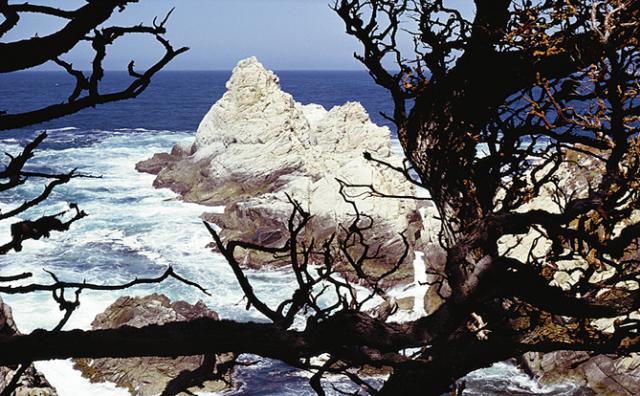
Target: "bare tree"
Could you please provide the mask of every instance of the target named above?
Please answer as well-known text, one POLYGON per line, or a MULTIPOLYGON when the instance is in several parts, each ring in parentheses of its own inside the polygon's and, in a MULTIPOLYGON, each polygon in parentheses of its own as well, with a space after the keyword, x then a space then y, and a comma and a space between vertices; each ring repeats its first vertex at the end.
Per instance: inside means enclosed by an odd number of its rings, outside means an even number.
MULTIPOLYGON (((0 0, 0 10, 3 20, 0 24, 0 39, 19 25, 21 15, 28 13, 63 19, 67 23, 57 31, 43 37, 36 36, 11 42, 0 42, 0 73, 10 73, 35 67, 53 61, 71 76, 76 84, 66 101, 23 113, 10 113, 0 110, 0 130, 9 130, 37 124, 68 115, 101 104, 134 98, 147 88, 153 76, 177 56, 189 49, 185 47, 175 49, 164 36, 170 12, 161 20, 154 18, 151 25, 121 26, 104 26, 114 12, 123 12, 128 4, 135 3, 139 0, 118 0, 94 1, 74 10, 65 10, 55 7, 25 3, 11 3, 7 0, 0 0), (126 88, 117 92, 102 92, 100 84, 104 76, 103 62, 107 53, 107 46, 111 45, 118 39, 130 34, 142 34, 152 36, 166 51, 161 58, 144 72, 136 71, 133 59, 127 67, 132 80, 126 88), (76 69, 60 57, 83 43, 89 43, 94 52, 90 74, 76 69)), ((33 179, 52 179, 40 195, 0 215, 0 221, 12 218, 45 201, 57 186, 64 184, 77 177, 89 177, 73 171, 57 174, 30 171, 25 168, 37 148, 46 138, 46 133, 42 133, 25 147, 24 151, 15 157, 8 153, 9 161, 0 175, 0 192, 10 191, 33 179)), ((12 225, 12 241, 0 246, 0 255, 12 250, 20 251, 22 240, 46 237, 53 231, 64 231, 75 221, 87 215, 74 206, 76 213, 71 219, 64 222, 59 219, 65 212, 43 217, 35 221, 25 221, 12 225)))
MULTIPOLYGON (((87 108, 106 103, 135 98, 148 87, 153 76, 187 48, 175 49, 164 36, 170 12, 162 19, 153 19, 152 25, 120 26, 104 26, 114 12, 123 12, 127 5, 139 0, 117 0, 91 1, 76 10, 65 10, 55 7, 25 3, 12 3, 8 0, 0 0, 0 14, 3 18, 0 24, 0 40, 19 25, 21 15, 28 13, 63 19, 67 22, 60 30, 43 37, 36 36, 11 42, 0 42, 0 73, 9 73, 30 69, 48 62, 53 62, 61 67, 75 82, 75 87, 64 103, 53 103, 42 108, 22 113, 10 113, 0 110, 0 130, 9 130, 28 126, 72 114, 87 108), (107 47, 120 38, 132 34, 142 34, 151 36, 161 45, 165 52, 161 58, 145 71, 136 71, 134 61, 129 62, 128 70, 131 80, 127 87, 118 92, 102 92, 100 83, 105 73, 102 65, 107 53, 107 47), (95 52, 89 73, 78 70, 62 59, 63 55, 82 43, 89 43, 95 52)), ((29 162, 35 155, 37 149, 47 136, 44 131, 25 146, 21 154, 14 155, 6 153, 8 160, 0 174, 0 193, 12 193, 25 184, 41 180, 48 181, 40 194, 0 213, 0 221, 28 215, 29 211, 48 200, 56 187, 67 183, 74 178, 96 177, 79 173, 76 169, 58 174, 32 170, 29 162)), ((49 291, 63 313, 61 320, 51 331, 60 331, 80 304, 79 298, 82 290, 118 290, 145 283, 159 283, 170 277, 199 288, 206 293, 200 286, 181 277, 169 267, 162 275, 155 278, 137 279, 124 285, 99 285, 61 281, 51 272, 52 284, 23 284, 34 275, 27 272, 16 274, 0 274, 0 293, 26 293, 38 291, 49 291), (67 299, 64 292, 68 289, 75 290, 73 299, 67 299)), ((11 225, 10 239, 0 245, 0 255, 5 255, 12 251, 20 252, 24 240, 46 238, 53 232, 66 232, 73 223, 88 215, 75 204, 71 204, 68 210, 31 220, 20 220, 11 225)), ((13 394, 21 376, 31 364, 32 359, 25 358, 20 360, 20 365, 5 389, 0 390, 2 396, 13 394)))
MULTIPOLYGON (((612 0, 575 2, 562 0, 475 0, 475 16, 471 19, 442 0, 337 0, 334 7, 350 34, 363 44, 363 52, 357 55, 377 83, 389 90, 394 104, 393 120, 408 161, 407 168, 393 167, 427 190, 443 224, 439 237, 447 259, 437 281, 451 289, 435 312, 408 323, 389 323, 387 311, 371 313, 364 302, 385 298, 379 277, 368 272, 366 262, 376 256, 363 236, 372 220, 354 206, 354 218, 328 240, 302 243, 298 237, 311 217, 292 199, 293 212, 288 223, 290 240, 277 249, 221 239, 208 224, 215 243, 235 273, 249 306, 259 310, 271 323, 200 320, 134 329, 58 332, 41 331, 0 340, 0 364, 15 364, 26 358, 33 360, 75 357, 167 356, 226 352, 251 353, 315 372, 310 381, 317 394, 325 394, 320 380, 327 374, 345 375, 367 393, 383 395, 413 394, 440 395, 470 371, 530 351, 573 350, 622 355, 640 351, 639 321, 633 315, 640 307, 640 264, 638 260, 640 155, 639 127, 640 3, 630 0, 612 0), (273 308, 258 297, 243 270, 242 258, 246 249, 287 256, 298 283, 290 298, 273 308), (366 365, 390 370, 389 378, 380 389, 358 373, 366 365), (359 286, 344 280, 335 270, 339 262, 346 262, 359 277, 359 286), (398 42, 409 39, 415 51, 403 55, 398 42), (530 249, 523 255, 516 255, 505 240, 530 249), (319 365, 312 358, 322 356, 325 362, 319 365), (595 321, 610 323, 605 329, 595 321)), ((380 166, 392 166, 365 154, 380 166)), ((405 264, 403 254, 394 268, 405 264)))
POLYGON ((152 25, 120 26, 104 26, 113 13, 124 11, 127 5, 138 2, 138 0, 116 0, 90 1, 86 5, 75 10, 65 10, 46 6, 27 4, 10 4, 8 0, 1 0, 0 5, 0 13, 5 17, 0 27, 0 39, 20 22, 20 14, 33 13, 64 19, 68 21, 60 30, 43 37, 36 36, 28 39, 5 43, 0 41, 0 73, 8 73, 31 68, 50 62, 56 63, 72 77, 76 84, 67 101, 24 113, 10 114, 3 111, 0 115, 0 130, 14 129, 65 116, 87 108, 106 103, 135 98, 147 88, 153 76, 177 56, 189 49, 185 47, 175 49, 164 36, 166 30, 165 25, 171 13, 162 19, 154 19, 152 25), (134 61, 129 62, 128 71, 133 80, 125 89, 115 92, 101 92, 100 82, 104 76, 103 62, 106 56, 108 46, 123 37, 132 34, 139 34, 151 36, 164 48, 165 54, 154 64, 144 72, 136 71, 134 61), (76 69, 60 57, 82 43, 89 43, 94 51, 91 70, 89 74, 76 69))

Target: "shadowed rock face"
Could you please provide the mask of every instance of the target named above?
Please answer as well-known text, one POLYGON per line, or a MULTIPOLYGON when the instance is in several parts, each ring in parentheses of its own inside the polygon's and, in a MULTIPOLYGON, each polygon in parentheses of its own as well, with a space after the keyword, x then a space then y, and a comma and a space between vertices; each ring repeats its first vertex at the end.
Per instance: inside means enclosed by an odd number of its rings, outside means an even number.
POLYGON ((543 383, 548 384, 562 383, 571 381, 589 388, 599 395, 635 396, 640 394, 640 359, 637 353, 624 357, 610 357, 602 355, 590 356, 587 352, 560 351, 545 354, 539 353, 529 353, 523 356, 521 361, 524 368, 543 383))
MULTIPOLYGON (((548 353, 527 353, 519 359, 522 368, 545 384, 557 384, 572 382, 587 387, 599 395, 615 395, 628 396, 640 394, 640 354, 634 353, 621 357, 589 354, 585 352, 567 351, 559 351, 548 353)), ((601 162, 577 152, 568 152, 570 162, 562 164, 558 171, 560 184, 567 194, 576 197, 584 197, 587 193, 587 187, 598 183, 603 171, 601 162)), ((511 249, 509 256, 526 261, 527 255, 532 254, 542 260, 550 249, 550 243, 533 230, 522 239, 517 241, 513 238, 503 238, 502 250, 511 249), (537 245, 532 245, 537 241, 537 245)), ((567 287, 577 281, 570 271, 577 267, 585 268, 593 264, 584 259, 571 259, 554 263, 563 271, 557 272, 552 283, 561 287, 567 287)), ((542 195, 525 205, 527 209, 543 208, 548 211, 559 212, 558 203, 552 199, 551 190, 544 189, 542 195)), ((606 266, 602 266, 591 278, 596 282, 606 276, 606 266)), ((629 218, 629 223, 637 223, 640 214, 636 209, 629 218)), ((597 325, 606 328, 613 325, 613 318, 597 325)))
MULTIPOLYGON (((15 396, 57 396, 57 392, 48 382, 42 374, 30 366, 20 378, 19 385, 15 392, 15 396)), ((13 320, 11 308, 0 299, 0 337, 20 334, 13 320)), ((17 367, 0 367, 0 391, 6 388, 13 376, 17 367)))
MULTIPOLYGON (((151 357, 122 359, 75 359, 75 368, 80 370, 92 382, 112 382, 120 387, 127 388, 133 396, 148 396, 160 394, 170 380, 175 379, 183 370, 195 370, 203 363, 203 356, 186 357, 168 358, 151 357)), ((102 313, 98 315, 92 323, 92 329, 105 329, 126 326, 141 327, 151 324, 161 324, 178 321, 186 321, 205 317, 218 319, 218 314, 209 309, 200 301, 193 305, 180 301, 172 302, 164 295, 155 294, 145 297, 121 297, 102 313)), ((218 373, 218 365, 235 360, 235 354, 219 354, 217 358, 217 365, 211 373, 213 375, 220 374, 220 379, 205 382, 203 388, 191 389, 207 392, 218 392, 231 388, 231 372, 218 373)))
MULTIPOLYGON (((348 103, 328 111, 318 105, 303 105, 281 90, 277 76, 263 67, 254 57, 239 63, 227 84, 227 91, 202 120, 193 145, 189 147, 175 146, 171 154, 157 154, 152 158, 137 164, 137 170, 157 174, 154 186, 173 189, 187 201, 213 205, 226 205, 223 215, 206 214, 205 219, 220 224, 222 236, 273 246, 281 246, 288 237, 286 223, 293 209, 285 194, 294 197, 314 218, 300 242, 321 241, 340 230, 339 224, 349 224, 353 219, 354 209, 340 197, 338 178, 350 184, 372 185, 382 193, 404 196, 415 196, 414 188, 401 174, 367 160, 362 156, 365 151, 386 162, 401 165, 402 159, 392 153, 390 131, 371 122, 364 108, 359 103, 348 103)), ((421 219, 414 200, 364 197, 365 188, 350 187, 347 192, 353 196, 360 212, 372 217, 375 225, 365 235, 382 247, 380 257, 372 261, 371 266, 389 267, 400 257, 404 248, 399 233, 405 231, 411 246, 406 262, 407 274, 412 274, 413 245, 421 226, 421 219)), ((247 265, 258 266, 273 262, 271 257, 252 254, 247 257, 247 265)))

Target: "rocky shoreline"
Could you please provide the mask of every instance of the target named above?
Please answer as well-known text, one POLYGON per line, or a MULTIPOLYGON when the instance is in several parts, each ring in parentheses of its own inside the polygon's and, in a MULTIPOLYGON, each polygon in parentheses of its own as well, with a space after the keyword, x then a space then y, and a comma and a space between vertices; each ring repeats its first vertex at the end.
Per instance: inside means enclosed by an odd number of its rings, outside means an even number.
MULTIPOLYGON (((126 389, 133 396, 149 396, 161 394, 167 385, 182 374, 195 371, 205 362, 205 356, 189 356, 172 358, 150 357, 122 359, 74 359, 74 368, 93 383, 113 383, 118 387, 126 389)), ((154 294, 142 297, 120 297, 103 312, 97 315, 91 326, 92 330, 116 328, 123 326, 142 327, 147 325, 190 320, 206 317, 218 320, 218 314, 207 308, 203 302, 199 301, 194 305, 181 301, 171 302, 168 297, 160 294, 154 294)), ((193 380, 201 385, 190 387, 189 392, 223 392, 234 388, 233 377, 233 364, 237 355, 230 353, 215 355, 215 362, 208 371, 199 370, 193 380)), ((42 373, 31 366, 22 374, 14 396, 58 396, 56 389, 50 384, 42 373)), ((0 299, 0 337, 20 334, 13 320, 11 308, 0 299)), ((18 367, 0 367, 0 390, 6 389, 18 367)))
POLYGON ((527 353, 518 360, 519 366, 542 384, 560 384, 568 382, 591 389, 597 395, 634 396, 640 394, 640 355, 633 353, 628 356, 616 356, 596 355, 578 351, 558 351, 549 353, 527 353))
MULTIPOLYGON (((325 240, 354 218, 353 208, 343 201, 336 178, 355 185, 375 187, 379 192, 412 197, 418 193, 400 174, 366 161, 364 151, 385 162, 400 166, 402 159, 393 153, 390 130, 374 125, 358 103, 348 103, 328 111, 317 105, 302 105, 280 89, 278 78, 253 58, 240 62, 227 85, 228 92, 211 109, 203 120, 193 143, 175 145, 170 153, 159 153, 135 166, 139 171, 155 174, 154 187, 172 189, 186 201, 213 206, 224 205, 224 213, 203 213, 202 218, 221 227, 221 236, 267 246, 281 246, 288 238, 287 222, 292 210, 287 193, 314 216, 300 237, 300 243, 325 240)), ((377 197, 366 197, 367 187, 353 187, 350 191, 360 210, 374 219, 374 227, 364 233, 374 248, 384 252, 366 268, 371 275, 385 271, 394 264, 404 248, 400 234, 403 230, 411 248, 403 267, 382 286, 394 290, 434 280, 433 272, 445 268, 446 254, 438 243, 439 223, 434 210, 411 199, 394 200, 377 197), (424 262, 424 268, 415 266, 415 257, 424 262)), ((640 354, 614 357, 575 352, 559 351, 545 354, 529 353, 517 359, 517 365, 542 384, 574 383, 593 390, 595 394, 628 396, 640 394, 640 354)), ((144 396, 161 393, 166 383, 185 371, 200 367, 203 357, 168 359, 77 359, 74 366, 93 382, 112 382, 136 395, 144 396)), ((171 302, 162 294, 144 297, 122 297, 98 316, 92 325, 94 329, 162 323, 205 316, 217 319, 217 315, 201 303, 171 302)), ((403 311, 421 315, 432 313, 442 303, 436 288, 426 288, 422 301, 419 295, 395 299, 403 311)), ((564 168, 563 187, 580 195, 594 165, 577 156, 573 164, 564 168)), ((500 240, 500 250, 516 258, 531 253, 543 258, 548 246, 542 243, 531 249, 539 236, 533 231, 521 240, 500 240)), ((56 392, 42 375, 31 367, 21 379, 18 396, 55 396, 56 392)), ((213 379, 197 390, 220 391, 233 388, 232 371, 212 369, 210 373, 213 379)), ((253 253, 245 255, 244 264, 255 269, 286 264, 288 260, 253 253)), ((9 308, 0 299, 0 336, 18 333, 9 308)), ((557 203, 548 197, 542 196, 528 203, 528 207, 544 207, 552 211, 557 203)), ((6 385, 16 368, 0 368, 0 389, 6 385)), ((560 270, 553 281, 560 286, 575 281, 560 270)), ((348 278, 353 275, 345 262, 338 261, 335 266, 348 278)), ((221 355, 216 360, 224 367, 236 358, 232 355, 221 355)), ((582 262, 558 263, 566 272, 582 262)))
MULTIPOLYGON (((397 166, 402 159, 392 153, 390 132, 373 124, 363 108, 358 103, 349 103, 327 111, 316 105, 302 105, 280 89, 278 78, 253 58, 239 62, 227 84, 227 93, 211 109, 200 124, 194 143, 189 145, 176 145, 170 153, 161 153, 136 165, 139 171, 157 174, 153 186, 173 189, 186 201, 212 205, 224 205, 224 213, 204 213, 202 218, 220 226, 223 238, 235 239, 267 246, 282 246, 288 237, 287 220, 292 208, 283 195, 287 192, 315 217, 301 238, 305 243, 326 239, 352 217, 353 211, 338 193, 339 185, 334 178, 343 179, 353 184, 374 186, 380 192, 395 195, 415 196, 416 191, 401 175, 373 165, 362 156, 363 151, 397 166)), ((369 199, 357 199, 358 208, 374 218, 376 227, 364 236, 386 253, 371 266, 380 271, 388 269, 403 250, 398 233, 405 230, 411 249, 407 264, 414 260, 415 251, 423 251, 426 268, 442 270, 446 257, 437 240, 439 224, 432 208, 420 208, 414 200, 369 199)), ((547 354, 528 354, 519 359, 520 366, 543 383, 570 381, 593 388, 598 394, 631 395, 640 393, 640 382, 635 380, 640 372, 640 358, 635 355, 615 359, 603 356, 588 357, 581 353, 555 352, 547 354)), ((579 159, 564 170, 569 188, 579 193, 591 164, 585 164, 579 159)), ((501 241, 501 248, 515 256, 530 253, 531 245, 539 236, 533 232, 520 241, 508 239, 501 241)), ((423 309, 427 313, 433 312, 441 303, 440 293, 447 294, 446 290, 427 289, 424 299, 424 307, 406 306, 407 310, 423 309)), ((267 264, 281 265, 287 262, 249 252, 243 261, 249 267, 260 268, 267 264)), ((385 286, 405 285, 414 281, 413 267, 405 265, 385 286)), ((554 208, 555 202, 544 196, 528 204, 554 208)), ((544 255, 548 246, 539 244, 533 254, 544 255)), ((571 282, 560 275, 556 283, 571 282)), ((352 195, 363 198, 362 189, 352 195)))
MULTIPOLYGON (((168 383, 186 371, 193 371, 199 368, 205 360, 204 355, 172 358, 151 357, 120 359, 74 359, 74 367, 92 382, 110 382, 121 388, 126 388, 132 396, 151 396, 161 394, 168 383)), ((165 296, 158 293, 142 297, 120 297, 103 312, 97 315, 91 326, 93 330, 116 328, 123 326, 141 327, 152 324, 164 324, 170 322, 187 321, 205 317, 219 320, 218 314, 207 308, 203 302, 199 301, 194 305, 181 301, 172 302, 165 296)), ((190 389, 192 391, 219 392, 233 388, 232 372, 228 367, 232 365, 236 357, 233 353, 216 355, 215 364, 204 378, 201 386, 190 389)))
MULTIPOLYGON (((278 77, 253 58, 239 62, 227 84, 227 91, 202 120, 192 145, 175 145, 170 153, 158 153, 150 159, 137 164, 136 170, 157 175, 153 186, 175 190, 185 201, 209 205, 224 205, 224 214, 204 213, 202 218, 220 226, 222 238, 240 240, 269 247, 282 246, 289 237, 287 223, 293 209, 287 195, 300 202, 302 208, 313 216, 309 224, 299 236, 299 244, 321 243, 348 226, 355 217, 355 210, 340 194, 340 180, 349 185, 344 191, 363 215, 370 216, 372 227, 363 231, 373 251, 379 250, 379 256, 367 261, 372 277, 393 267, 406 249, 401 234, 408 238, 409 252, 400 270, 386 281, 386 287, 413 281, 413 270, 411 266, 423 227, 419 206, 414 199, 392 199, 371 196, 369 186, 384 194, 412 197, 416 195, 415 187, 400 173, 366 159, 365 152, 380 160, 398 166, 402 165, 402 158, 393 153, 391 134, 388 128, 375 125, 359 103, 347 103, 327 111, 319 105, 302 105, 280 89, 278 77)), ((265 265, 283 265, 288 261, 248 250, 244 261, 248 267, 259 268, 265 265)), ((336 267, 349 277, 349 265, 338 256, 336 267)))

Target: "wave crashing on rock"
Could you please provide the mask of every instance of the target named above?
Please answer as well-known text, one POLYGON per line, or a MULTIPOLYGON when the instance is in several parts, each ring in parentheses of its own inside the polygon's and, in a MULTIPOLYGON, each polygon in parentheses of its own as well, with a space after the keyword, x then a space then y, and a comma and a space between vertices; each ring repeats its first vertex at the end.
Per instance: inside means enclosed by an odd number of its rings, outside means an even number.
MULTIPOLYGON (((340 230, 340 224, 349 224, 354 219, 354 208, 340 196, 339 179, 350 185, 372 186, 381 193, 399 196, 416 196, 414 186, 400 173, 365 159, 364 151, 376 158, 400 167, 403 158, 393 153, 390 129, 373 124, 363 106, 353 101, 327 110, 316 104, 303 105, 281 89, 278 77, 252 57, 238 63, 226 85, 227 91, 221 99, 213 105, 200 124, 193 145, 175 145, 171 153, 158 154, 136 166, 139 171, 157 174, 154 185, 159 188, 169 188, 180 194, 185 201, 214 205, 225 205, 224 214, 205 214, 203 218, 222 226, 222 236, 268 246, 282 246, 288 237, 287 220, 293 209, 285 194, 298 201, 313 217, 302 238, 306 241, 322 241, 340 230)), ((369 196, 367 187, 349 187, 347 193, 352 197, 361 213, 372 216, 374 227, 366 232, 374 252, 380 245, 380 257, 371 260, 370 266, 378 273, 401 257, 404 247, 400 233, 405 232, 411 249, 404 268, 395 276, 396 280, 412 276, 413 246, 422 225, 416 201, 411 199, 391 199, 369 196)), ((271 260, 253 253, 247 260, 248 265, 258 266, 271 260)))

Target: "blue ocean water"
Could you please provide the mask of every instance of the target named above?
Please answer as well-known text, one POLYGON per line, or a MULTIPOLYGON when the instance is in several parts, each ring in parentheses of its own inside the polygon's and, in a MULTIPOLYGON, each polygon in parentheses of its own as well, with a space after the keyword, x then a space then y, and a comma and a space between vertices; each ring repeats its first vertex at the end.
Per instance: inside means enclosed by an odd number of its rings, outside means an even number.
MULTIPOLYGON (((120 295, 128 294, 141 295, 157 292, 193 303, 201 299, 224 318, 243 320, 263 320, 254 311, 245 311, 241 293, 231 272, 222 258, 206 248, 211 239, 199 220, 201 212, 221 209, 180 202, 171 191, 152 189, 153 176, 137 173, 134 164, 158 152, 167 152, 175 142, 192 140, 199 122, 210 107, 224 92, 229 72, 164 72, 157 76, 148 90, 135 100, 105 105, 40 125, 15 131, 0 132, 0 151, 18 153, 25 141, 46 128, 50 135, 34 159, 35 166, 60 171, 76 168, 83 173, 101 175, 102 179, 77 179, 56 190, 47 204, 25 214, 24 219, 58 211, 74 201, 90 215, 65 233, 54 233, 50 239, 26 242, 22 253, 0 256, 0 273, 32 271, 39 282, 50 280, 42 268, 53 271, 66 280, 118 283, 138 277, 160 274, 170 264, 181 274, 202 284, 212 293, 211 297, 176 282, 136 288, 112 294, 83 292, 81 306, 67 327, 88 328, 95 314, 102 311, 120 295)), ((278 72, 283 88, 302 103, 318 103, 328 108, 350 101, 360 101, 377 124, 389 125, 379 112, 390 111, 388 94, 374 84, 365 72, 288 72, 278 72)), ((0 110, 12 112, 25 111, 64 100, 74 85, 66 74, 52 72, 0 74, 0 110)), ((238 369, 238 382, 245 384, 234 395, 299 395, 312 394, 305 375, 276 362, 263 361, 258 365, 238 369)), ((576 394, 573 386, 541 388, 513 366, 503 364, 469 376, 469 395, 485 395, 576 394)), ((61 315, 47 293, 34 296, 2 296, 13 306, 16 320, 22 331, 53 327, 61 315)), ((71 369, 71 363, 64 361, 37 364, 63 396, 94 395, 126 395, 123 390, 107 386, 90 384, 71 369)), ((258 294, 269 303, 276 304, 290 295, 291 275, 285 270, 249 273, 258 294)), ((42 184, 28 183, 16 192, 0 196, 0 209, 11 207, 42 190, 42 184)), ((124 86, 128 77, 123 73, 109 73, 105 82, 105 90, 124 86)), ((0 222, 0 242, 9 237, 8 222, 0 222)))
MULTIPOLYGON (((231 72, 219 71, 170 71, 159 73, 149 88, 134 100, 107 104, 56 120, 39 125, 37 129, 55 129, 71 126, 84 130, 100 129, 111 130, 122 128, 143 128, 151 130, 184 131, 195 131, 202 117, 211 106, 225 92, 225 84, 231 72)), ((384 89, 376 85, 366 72, 308 71, 277 71, 284 91, 292 94, 297 101, 304 103, 317 103, 329 108, 350 101, 358 101, 369 110, 372 120, 380 125, 391 125, 378 113, 382 111, 391 113, 390 96, 384 89)), ((0 75, 0 111, 16 112, 31 110, 50 104, 63 101, 73 89, 75 82, 62 72, 23 72, 10 75, 0 75)), ((104 92, 116 90, 125 86, 130 77, 124 72, 108 72, 103 84, 104 92)), ((34 128, 28 128, 17 133, 29 133, 34 128)))

